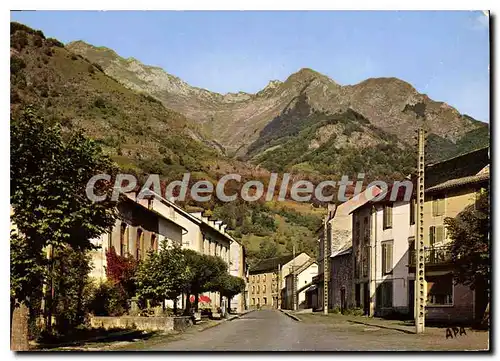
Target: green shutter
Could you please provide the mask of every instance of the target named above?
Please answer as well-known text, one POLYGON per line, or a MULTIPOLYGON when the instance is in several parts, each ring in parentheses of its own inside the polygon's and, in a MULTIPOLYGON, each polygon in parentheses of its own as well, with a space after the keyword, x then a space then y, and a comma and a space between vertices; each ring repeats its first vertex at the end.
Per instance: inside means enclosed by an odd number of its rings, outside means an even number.
POLYGON ((429 229, 429 244, 431 247, 434 246, 435 242, 435 226, 430 226, 429 229))
POLYGON ((439 243, 444 241, 444 226, 438 226, 434 228, 436 233, 435 238, 435 243, 439 243))

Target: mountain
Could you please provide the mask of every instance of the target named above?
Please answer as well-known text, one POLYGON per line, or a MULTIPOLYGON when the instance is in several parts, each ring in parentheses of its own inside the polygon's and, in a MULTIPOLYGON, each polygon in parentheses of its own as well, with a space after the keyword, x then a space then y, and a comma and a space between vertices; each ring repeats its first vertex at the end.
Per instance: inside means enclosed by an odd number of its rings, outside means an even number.
MULTIPOLYGON (((163 181, 181 180, 184 172, 191 172, 191 184, 198 179, 218 180, 223 175, 234 173, 242 175, 242 183, 248 179, 267 179, 270 173, 264 168, 257 169, 252 163, 238 161, 221 154, 214 142, 202 136, 200 128, 183 115, 166 107, 160 101, 148 94, 131 89, 104 73, 100 65, 70 51, 60 42, 55 39, 47 39, 42 32, 18 23, 11 23, 10 65, 11 97, 11 116, 15 117, 28 105, 33 105, 39 115, 49 122, 60 123, 65 131, 79 128, 102 145, 103 150, 118 164, 123 172, 144 175, 155 173, 160 174, 163 181)), ((213 197, 209 202, 198 204, 190 199, 180 205, 191 211, 197 205, 232 226, 234 234, 247 247, 249 259, 258 257, 261 248, 265 246, 279 253, 288 252, 294 242, 300 251, 306 251, 313 254, 315 250, 315 233, 324 210, 293 202, 273 203, 258 202, 222 203, 213 197)))
MULTIPOLYGON (((418 93, 411 85, 397 78, 372 78, 355 85, 342 86, 326 76, 306 67, 291 75, 283 82, 273 80, 262 90, 255 94, 241 93, 225 95, 194 87, 159 68, 145 65, 134 59, 124 59, 110 49, 90 45, 81 41, 68 43, 67 48, 100 65, 106 73, 129 88, 144 92, 158 99, 166 106, 183 114, 194 123, 200 125, 205 137, 213 139, 224 148, 227 154, 247 158, 255 154, 256 144, 264 144, 269 137, 269 124, 276 130, 276 119, 288 123, 286 114, 299 99, 306 99, 310 112, 307 116, 320 113, 327 117, 352 111, 367 120, 371 125, 406 144, 413 144, 416 127, 425 126, 437 152, 431 155, 431 159, 439 159, 441 143, 446 149, 446 156, 463 151, 468 151, 479 143, 483 145, 488 142, 488 125, 459 112, 445 103, 431 100, 427 95, 418 93)), ((280 134, 275 132, 273 139, 279 138, 280 134)), ((295 121, 301 123, 307 115, 295 121)))
MULTIPOLYGON (((262 179, 266 185, 270 171, 292 171, 294 180, 304 177, 316 181, 364 172, 367 179, 384 178, 392 180, 406 175, 414 170, 415 158, 414 130, 422 123, 428 128, 427 160, 434 161, 489 144, 488 126, 456 111, 446 104, 433 101, 403 81, 393 78, 369 79, 357 85, 343 86, 323 75, 310 69, 302 69, 282 81, 274 80, 256 94, 240 93, 219 94, 195 87, 157 67, 146 66, 135 59, 123 59, 110 49, 92 46, 80 41, 65 45, 54 39, 46 39, 43 33, 18 23, 11 23, 11 112, 14 117, 28 104, 33 104, 40 115, 50 122, 59 122, 65 130, 80 128, 102 144, 103 148, 125 172, 141 174, 159 173, 164 181, 179 180, 185 172, 190 172, 192 180, 202 179, 215 180, 226 174, 235 173, 242 175, 242 183, 248 179, 262 179)), ((314 253, 316 249, 316 232, 325 209, 317 205, 293 202, 219 202, 214 198, 200 205, 190 199, 181 205, 185 207, 201 206, 233 228, 234 234, 247 248, 249 257, 258 258, 291 252, 294 243, 298 252, 314 253)))

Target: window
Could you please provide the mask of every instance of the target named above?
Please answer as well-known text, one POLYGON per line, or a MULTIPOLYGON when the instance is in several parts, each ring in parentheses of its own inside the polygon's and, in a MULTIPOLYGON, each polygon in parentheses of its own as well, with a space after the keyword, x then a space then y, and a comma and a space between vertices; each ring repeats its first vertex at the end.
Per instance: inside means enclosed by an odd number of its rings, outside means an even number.
POLYGON ((257 294, 261 293, 260 292, 260 287, 258 284, 257 289, 257 294))
POLYGON ((143 239, 143 233, 142 229, 138 229, 137 231, 136 246, 136 259, 139 260, 141 259, 141 255, 143 239))
POLYGON ((360 285, 361 284, 355 284, 355 304, 358 309, 361 305, 360 285))
POLYGON ((410 202, 410 225, 414 225, 415 224, 416 214, 416 201, 413 197, 410 202))
POLYGON ((388 308, 392 307, 393 289, 393 282, 391 281, 384 281, 384 282, 378 285, 377 290, 376 299, 376 303, 378 308, 388 308))
POLYGON ((152 234, 151 237, 151 245, 150 249, 156 251, 154 252, 158 251, 158 247, 157 238, 156 234, 152 234))
POLYGON ((355 228, 355 244, 359 244, 360 236, 360 222, 358 221, 356 221, 355 228))
POLYGON ((266 285, 263 285, 263 293, 266 293, 266 285))
POLYGON ((255 298, 252 298, 252 305, 255 305, 255 298))
POLYGON ((453 280, 451 272, 450 274, 438 276, 426 276, 427 286, 427 303, 430 305, 453 305, 453 280))
POLYGON ((120 254, 121 256, 125 256, 127 254, 128 250, 128 228, 126 223, 122 223, 121 225, 120 234, 120 254))
POLYGON ((432 198, 432 213, 433 217, 441 216, 444 215, 445 200, 443 196, 436 196, 432 198))
POLYGON ((441 226, 430 226, 429 231, 429 245, 432 247, 443 242, 445 238, 445 229, 443 225, 439 225, 441 226))
POLYGON ((252 293, 255 293, 255 286, 252 286, 252 293))
POLYGON ((382 271, 384 275, 392 273, 393 265, 393 242, 391 241, 389 242, 383 242, 382 245, 382 271))
POLYGON ((387 229, 392 228, 392 218, 393 214, 392 209, 392 204, 388 205, 385 205, 383 211, 383 229, 387 229))
POLYGON ((112 241, 112 232, 114 231, 110 231, 108 234, 108 249, 109 249, 113 246, 112 241))
POLYGON ((267 281, 266 280, 266 274, 264 274, 263 277, 263 282, 267 281))
POLYGON ((370 248, 369 250, 369 246, 365 246, 363 249, 362 261, 362 265, 363 277, 367 277, 368 275, 369 254, 370 248))
POLYGON ((364 224, 363 225, 364 234, 363 243, 365 244, 369 244, 369 222, 368 217, 365 217, 363 221, 364 224))
POLYGON ((267 299, 265 296, 263 299, 263 304, 266 305, 267 303, 267 299))
POLYGON ((256 275, 257 281, 258 284, 260 281, 260 275, 256 275))

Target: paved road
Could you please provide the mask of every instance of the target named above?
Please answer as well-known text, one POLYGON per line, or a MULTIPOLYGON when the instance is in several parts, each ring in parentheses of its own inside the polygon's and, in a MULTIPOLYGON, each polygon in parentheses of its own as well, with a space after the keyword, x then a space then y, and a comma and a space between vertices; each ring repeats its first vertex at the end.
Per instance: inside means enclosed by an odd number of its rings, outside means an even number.
POLYGON ((297 322, 277 310, 260 310, 249 313, 238 319, 224 322, 212 328, 201 331, 193 329, 172 339, 141 348, 143 350, 174 351, 362 351, 445 350, 470 350, 487 349, 487 335, 470 335, 466 338, 449 340, 445 339, 444 332, 441 336, 432 334, 415 335, 389 328, 383 328, 367 325, 359 322, 355 323, 338 320, 328 323, 328 318, 315 320, 313 316, 305 317, 305 322, 297 322))
MULTIPOLYGON (((213 328, 195 334, 191 334, 180 340, 176 340, 162 345, 155 345, 151 350, 192 351, 303 351, 348 349, 345 344, 347 336, 337 335, 333 339, 331 334, 325 333, 324 327, 297 322, 276 310, 260 310, 249 313, 241 318, 226 322, 213 328)), ((352 349, 358 349, 357 345, 352 345, 352 349)))

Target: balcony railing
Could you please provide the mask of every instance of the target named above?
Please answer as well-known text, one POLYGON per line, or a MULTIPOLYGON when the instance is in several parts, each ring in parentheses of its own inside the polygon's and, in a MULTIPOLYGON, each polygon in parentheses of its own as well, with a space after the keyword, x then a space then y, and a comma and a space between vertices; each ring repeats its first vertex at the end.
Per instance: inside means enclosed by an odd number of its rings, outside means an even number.
MULTIPOLYGON (((447 245, 442 247, 426 247, 424 251, 424 259, 426 265, 432 265, 443 264, 451 262, 451 249, 447 245)), ((410 250, 410 265, 414 266, 416 263, 416 250, 410 250)))

